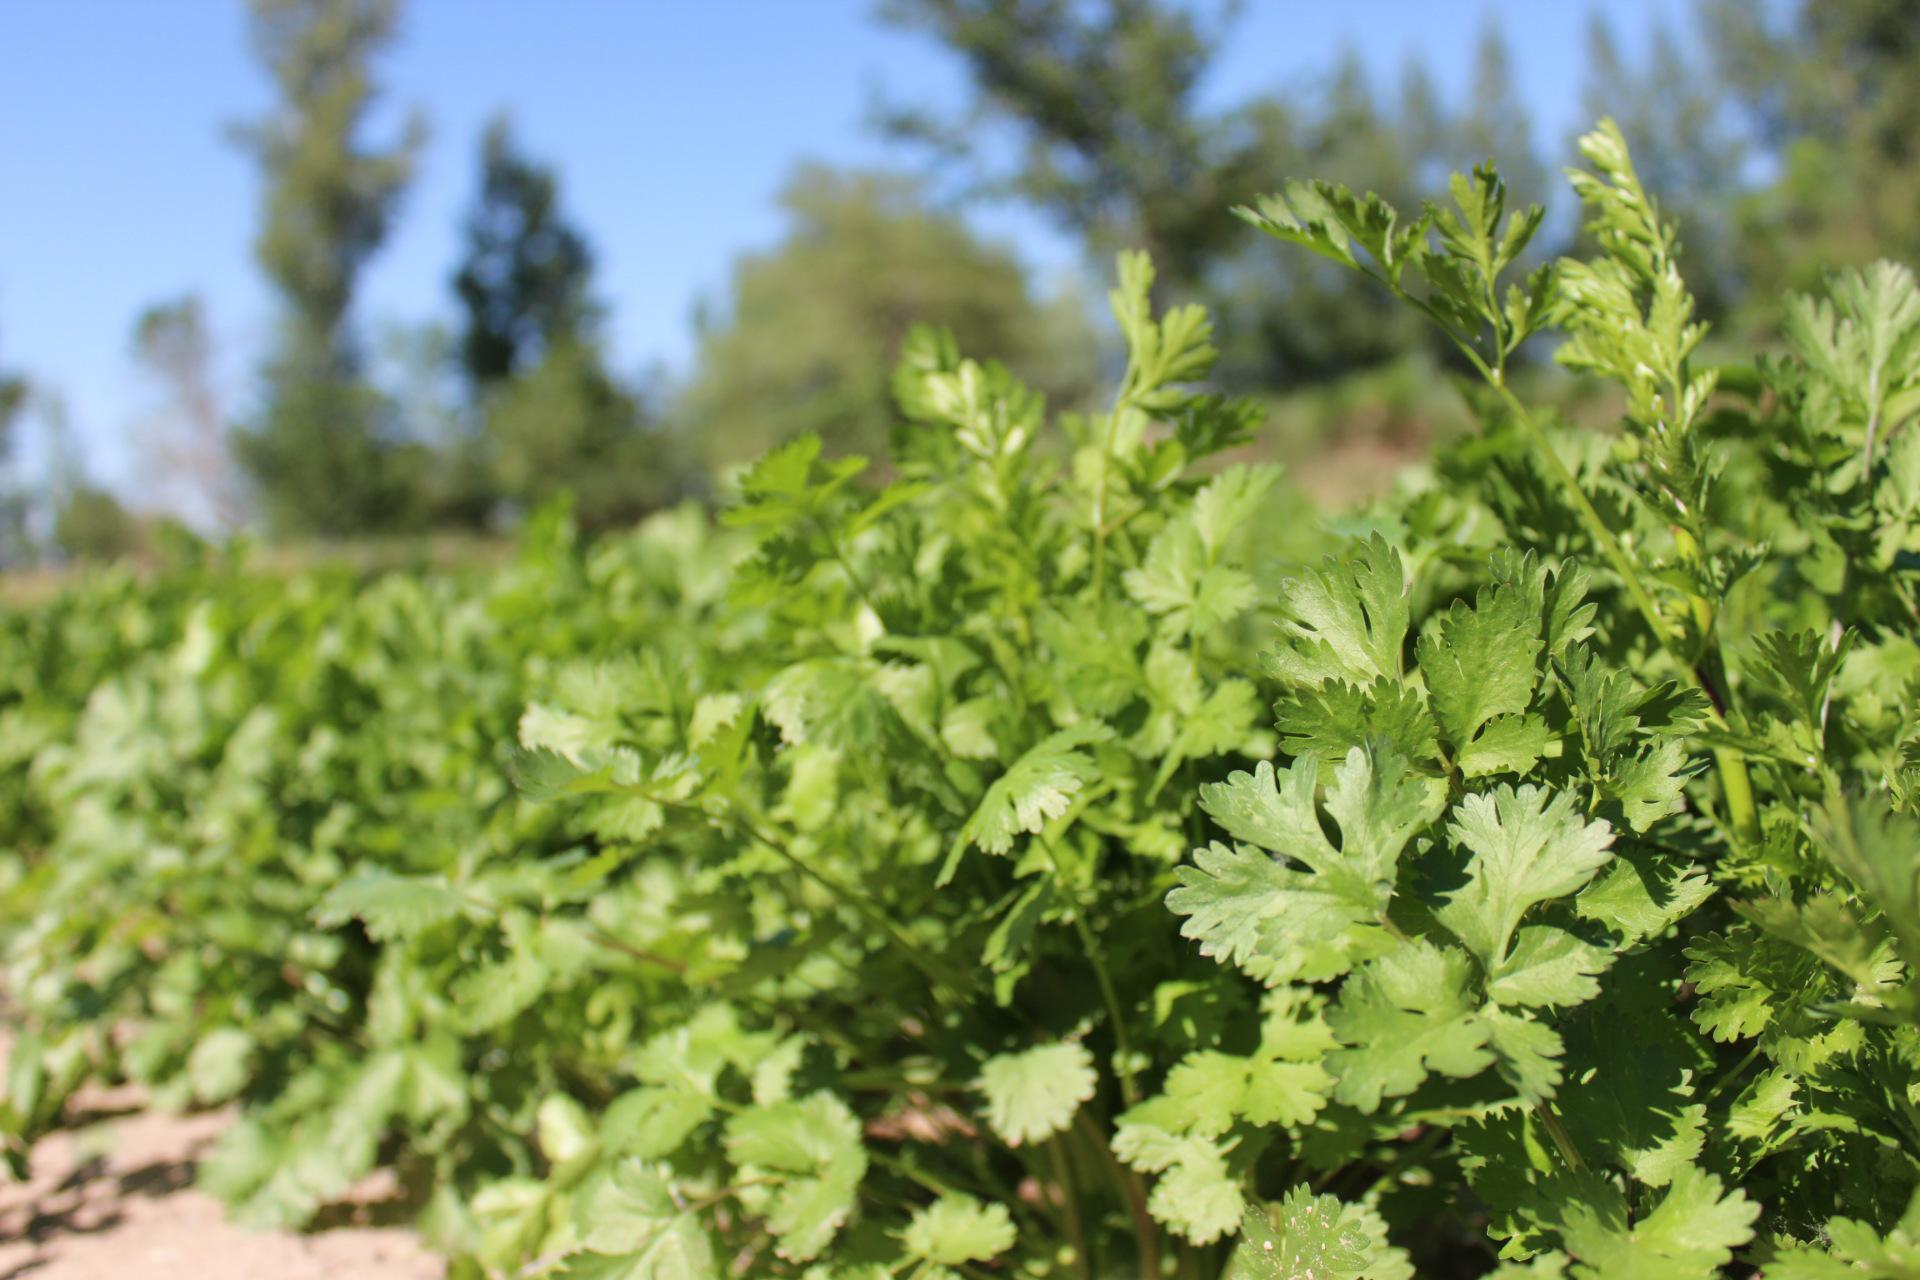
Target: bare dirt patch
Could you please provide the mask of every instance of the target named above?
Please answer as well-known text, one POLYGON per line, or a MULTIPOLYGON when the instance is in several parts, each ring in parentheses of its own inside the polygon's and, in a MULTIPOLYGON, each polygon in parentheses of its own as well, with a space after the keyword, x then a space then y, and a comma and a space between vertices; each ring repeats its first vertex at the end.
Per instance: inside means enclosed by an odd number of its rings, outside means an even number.
POLYGON ((336 1280, 436 1280, 445 1273, 441 1262, 405 1229, 352 1227, 309 1233, 250 1231, 229 1221, 221 1204, 192 1188, 195 1161, 231 1118, 223 1113, 172 1115, 143 1111, 133 1090, 88 1092, 72 1127, 42 1140, 32 1152, 32 1177, 27 1183, 0 1182, 0 1280, 336 1280))

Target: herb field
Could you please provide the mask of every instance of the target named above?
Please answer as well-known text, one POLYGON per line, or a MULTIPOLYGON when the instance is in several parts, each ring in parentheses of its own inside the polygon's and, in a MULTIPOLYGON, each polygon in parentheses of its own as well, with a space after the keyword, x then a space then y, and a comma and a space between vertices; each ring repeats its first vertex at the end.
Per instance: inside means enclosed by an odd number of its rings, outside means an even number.
POLYGON ((456 1276, 1245 1277, 1249 1279, 1920 1277, 1920 431, 1920 292, 1903 267, 1839 275, 1823 298, 1783 300, 1781 355, 1705 361, 1675 239, 1607 125, 1584 141, 1585 257, 1526 267, 1539 210, 1510 211, 1491 169, 1455 179, 1453 206, 1414 214, 1306 183, 1242 212, 1275 246, 1369 274, 1450 337, 1480 428, 1379 504, 1320 533, 1271 468, 1225 457, 1258 431, 1257 411, 1206 391, 1212 331, 1198 308, 1154 309, 1148 260, 1123 257, 1111 303, 1129 358, 1108 412, 1067 417, 929 328, 914 333, 894 380, 903 423, 884 467, 793 442, 755 464, 716 522, 690 509, 588 544, 555 508, 531 523, 512 562, 489 573, 264 575, 216 558, 145 579, 104 573, 0 618, 0 918, 14 1047, 0 1111, 14 1160, 89 1078, 139 1080, 161 1107, 239 1102, 240 1113, 199 1174, 247 1223, 304 1225, 376 1168, 391 1168, 456 1276), (1548 356, 1613 388, 1618 429, 1578 430, 1514 391, 1511 365, 1548 356))

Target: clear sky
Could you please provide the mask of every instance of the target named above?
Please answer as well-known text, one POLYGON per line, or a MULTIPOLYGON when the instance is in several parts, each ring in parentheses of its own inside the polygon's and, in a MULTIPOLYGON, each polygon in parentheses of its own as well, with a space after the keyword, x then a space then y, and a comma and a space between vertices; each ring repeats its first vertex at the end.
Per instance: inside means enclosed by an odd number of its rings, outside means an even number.
MULTIPOLYGON (((684 368, 696 302, 722 295, 734 257, 779 239, 778 191, 797 159, 852 165, 907 164, 866 127, 876 90, 905 101, 954 104, 965 92, 958 64, 929 42, 875 25, 873 0, 410 0, 400 39, 379 69, 387 94, 373 133, 390 133, 405 105, 423 107, 433 133, 395 234, 365 278, 357 315, 369 327, 451 317, 448 279, 458 255, 460 217, 476 180, 477 135, 495 110, 509 109, 526 149, 559 167, 565 203, 595 244, 618 366, 684 368)), ((61 394, 93 475, 139 496, 127 435, 151 395, 128 356, 132 320, 147 304, 197 291, 209 306, 230 401, 241 403, 272 322, 272 301, 248 256, 260 191, 249 159, 227 140, 226 125, 260 114, 271 96, 250 58, 241 0, 0 0, 0 368, 21 370, 61 394)), ((1273 87, 1316 85, 1347 46, 1358 48, 1381 89, 1392 89, 1407 59, 1422 57, 1445 95, 1464 94, 1475 38, 1489 18, 1504 26, 1542 146, 1558 157, 1578 121, 1585 28, 1594 5, 1577 0, 1251 0, 1207 95, 1221 106, 1273 87)), ((1003 209, 978 214, 981 228, 1012 243, 1042 273, 1075 267, 1068 244, 1031 216, 1003 209)), ((1637 50, 1656 15, 1684 22, 1689 0, 1604 0, 1624 47, 1637 50)))

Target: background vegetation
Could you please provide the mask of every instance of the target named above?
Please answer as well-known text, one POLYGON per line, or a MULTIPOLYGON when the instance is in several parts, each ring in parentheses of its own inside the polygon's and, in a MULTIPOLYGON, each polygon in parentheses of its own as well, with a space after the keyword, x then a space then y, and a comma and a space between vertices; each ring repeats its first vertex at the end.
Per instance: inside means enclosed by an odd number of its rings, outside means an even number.
MULTIPOLYGON (((273 108, 234 130, 262 181, 254 258, 279 300, 279 323, 250 395, 227 405, 211 393, 212 339, 196 298, 163 299, 134 321, 133 345, 166 400, 133 441, 153 482, 136 501, 101 488, 59 420, 58 389, 14 368, 0 379, 0 454, 29 417, 60 442, 52 472, 29 481, 13 466, 0 505, 0 563, 108 555, 151 545, 163 512, 192 509, 200 526, 302 540, 510 528, 531 506, 567 490, 585 527, 606 529, 711 489, 716 472, 811 429, 834 451, 878 452, 888 434, 887 373, 913 320, 940 315, 970 353, 1008 360, 1058 407, 1082 407, 1118 349, 1087 288, 1041 293, 1005 247, 982 240, 965 215, 970 202, 1012 202, 1039 213, 1083 248, 1091 280, 1120 248, 1149 249, 1161 272, 1155 302, 1205 302, 1226 336, 1217 382, 1268 404, 1278 425, 1265 446, 1298 459, 1342 443, 1334 471, 1381 470, 1460 419, 1444 378, 1453 358, 1385 299, 1320 260, 1255 252, 1233 229, 1230 206, 1309 174, 1415 204, 1449 171, 1497 158, 1517 199, 1537 199, 1573 145, 1538 146, 1500 28, 1484 29, 1464 103, 1444 104, 1425 64, 1410 62, 1396 86, 1374 84, 1351 52, 1318 87, 1279 87, 1224 111, 1205 106, 1205 89, 1234 33, 1233 9, 1153 0, 884 0, 875 18, 946 48, 965 69, 972 96, 956 114, 886 97, 873 120, 909 166, 896 173, 796 169, 783 200, 789 230, 775 247, 743 258, 701 322, 694 367, 673 382, 631 376, 608 362, 592 242, 568 212, 564 176, 522 147, 504 115, 475 140, 480 160, 460 261, 447 265, 459 323, 385 351, 353 324, 355 290, 401 218, 428 123, 417 111, 380 130, 381 60, 397 34, 402 0, 250 0, 254 54, 276 88, 273 108)), ((1778 5, 1702 0, 1684 13, 1697 39, 1659 26, 1634 64, 1600 10, 1588 36, 1586 118, 1613 114, 1686 238, 1689 282, 1721 334, 1766 339, 1770 313, 1752 301, 1813 284, 1822 269, 1914 253, 1920 155, 1910 138, 1920 77, 1920 15, 1899 0, 1835 0, 1778 5)), ((1579 234, 1567 219, 1548 225, 1534 254, 1543 261, 1579 234)))

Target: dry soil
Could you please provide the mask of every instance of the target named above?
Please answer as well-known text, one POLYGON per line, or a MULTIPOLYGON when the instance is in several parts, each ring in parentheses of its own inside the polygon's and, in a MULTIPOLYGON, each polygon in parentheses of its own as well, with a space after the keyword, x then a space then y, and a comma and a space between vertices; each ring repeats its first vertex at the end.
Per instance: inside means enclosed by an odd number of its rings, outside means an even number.
POLYGON ((192 1189, 195 1160, 231 1118, 221 1113, 171 1115, 142 1110, 136 1092, 92 1092, 76 1101, 73 1126, 44 1139, 32 1152, 32 1177, 27 1183, 11 1183, 0 1171, 0 1280, 436 1280, 444 1267, 406 1230, 393 1227, 345 1227, 309 1233, 249 1231, 228 1221, 220 1203, 192 1189))

